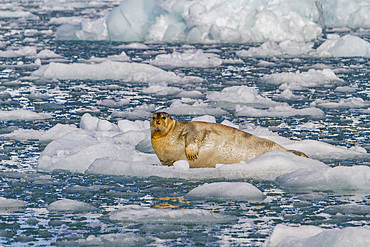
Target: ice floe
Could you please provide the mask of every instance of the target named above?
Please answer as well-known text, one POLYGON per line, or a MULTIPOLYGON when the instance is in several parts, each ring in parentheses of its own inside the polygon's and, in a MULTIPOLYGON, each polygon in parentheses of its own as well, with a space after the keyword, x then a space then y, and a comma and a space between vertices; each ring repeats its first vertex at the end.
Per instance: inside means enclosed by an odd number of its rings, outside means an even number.
POLYGON ((277 73, 268 75, 264 75, 261 79, 263 82, 268 83, 280 85, 282 86, 278 87, 283 90, 287 89, 294 90, 299 90, 303 88, 314 87, 323 86, 321 85, 344 83, 344 81, 337 76, 331 69, 315 70, 317 69, 311 69, 306 72, 302 72, 298 71, 294 72, 289 72, 277 73))
POLYGON ((0 213, 3 210, 15 210, 26 206, 26 203, 23 201, 15 199, 11 199, 3 197, 0 197, 0 213))
POLYGON ((312 42, 300 42, 292 40, 285 40, 281 42, 268 41, 257 47, 252 47, 247 50, 240 50, 235 53, 240 57, 267 57, 292 56, 305 57, 309 56, 320 57, 366 57, 370 56, 370 43, 360 37, 348 34, 341 37, 337 34, 329 34, 325 42, 321 44, 318 48, 314 49, 312 42))
MULTIPOLYGON (((273 180, 278 176, 302 169, 312 171, 329 167, 320 161, 297 156, 291 153, 280 151, 269 152, 248 162, 241 162, 237 164, 227 165, 220 164, 215 168, 190 169, 186 161, 181 162, 172 167, 162 166, 151 148, 149 125, 149 121, 138 121, 120 120, 117 124, 85 114, 81 120, 80 128, 66 127, 65 134, 49 143, 41 154, 38 163, 38 170, 47 172, 60 169, 75 172, 94 174, 121 175, 144 177, 156 176, 167 178, 201 179, 220 178, 232 179, 241 178, 256 178, 268 180, 273 180)), ((368 155, 365 149, 359 147, 350 149, 331 145, 323 142, 307 140, 303 141, 292 141, 279 136, 264 128, 249 126, 242 126, 242 129, 261 137, 273 140, 289 149, 303 151, 310 157, 326 160, 352 158, 350 159, 362 158, 368 155)), ((216 122, 213 116, 204 116, 193 120, 216 122)), ((224 124, 238 127, 226 121, 224 124)), ((45 133, 44 139, 47 139, 47 133, 45 133)), ((55 138, 51 136, 49 139, 55 138)))
POLYGON ((97 64, 90 64, 74 63, 70 64, 56 63, 52 63, 42 66, 37 70, 32 73, 32 76, 49 79, 61 79, 66 80, 70 79, 83 80, 85 79, 102 80, 110 79, 115 80, 121 80, 129 82, 167 82, 176 83, 198 81, 198 82, 203 80, 197 77, 181 77, 172 72, 167 72, 161 69, 148 64, 134 63, 120 62, 107 61, 97 64))
POLYGON ((122 224, 136 223, 157 224, 157 223, 164 224, 169 224, 173 225, 180 224, 192 225, 197 224, 216 224, 226 222, 235 221, 236 217, 227 215, 220 213, 214 213, 208 210, 200 209, 187 209, 169 210, 157 208, 153 208, 135 205, 129 205, 121 208, 115 211, 109 213, 109 220, 116 221, 122 224))
POLYGON ((350 167, 339 166, 332 168, 328 168, 316 171, 298 170, 292 173, 286 174, 278 177, 276 181, 281 188, 297 191, 333 191, 337 192, 354 191, 363 191, 367 193, 370 192, 370 167, 366 166, 356 166, 350 167))
POLYGON ((33 111, 21 109, 17 109, 19 110, 0 111, 0 120, 4 121, 13 120, 36 120, 47 119, 52 117, 52 115, 48 113, 38 113, 33 111))
POLYGON ((50 204, 47 208, 48 211, 59 211, 78 212, 93 211, 97 210, 97 208, 87 203, 75 200, 67 199, 61 199, 59 200, 54 202, 50 204))
POLYGON ((211 91, 207 93, 207 99, 212 101, 221 102, 225 102, 237 104, 237 103, 241 104, 245 104, 259 106, 271 106, 281 104, 273 101, 271 99, 261 96, 256 88, 245 86, 233 86, 225 88, 220 92, 213 92, 211 91))
POLYGON ((218 182, 216 183, 206 183, 199 186, 195 188, 186 194, 185 198, 197 199, 206 200, 222 200, 245 201, 252 201, 250 202, 262 201, 266 196, 257 188, 251 184, 244 182, 218 182))
POLYGON ((294 227, 282 225, 280 224, 275 227, 272 233, 269 238, 265 243, 265 247, 292 246, 300 246, 304 247, 315 246, 342 246, 340 247, 349 246, 359 246, 364 247, 370 245, 370 240, 369 236, 370 232, 370 229, 365 227, 348 227, 341 229, 327 229, 315 226, 306 226, 294 227))
POLYGON ((213 53, 205 53, 201 50, 186 50, 182 53, 174 51, 172 54, 161 54, 156 56, 155 59, 150 61, 150 64, 161 67, 199 67, 204 68, 221 66, 222 62, 222 58, 221 60, 218 55, 213 53))
POLYGON ((314 107, 305 108, 301 109, 296 109, 287 104, 284 104, 276 106, 272 106, 267 109, 257 109, 250 106, 242 106, 238 105, 235 107, 235 111, 234 115, 237 116, 242 116, 263 117, 267 116, 274 117, 280 117, 303 116, 309 116, 313 118, 322 118, 326 115, 325 114, 322 110, 314 107))

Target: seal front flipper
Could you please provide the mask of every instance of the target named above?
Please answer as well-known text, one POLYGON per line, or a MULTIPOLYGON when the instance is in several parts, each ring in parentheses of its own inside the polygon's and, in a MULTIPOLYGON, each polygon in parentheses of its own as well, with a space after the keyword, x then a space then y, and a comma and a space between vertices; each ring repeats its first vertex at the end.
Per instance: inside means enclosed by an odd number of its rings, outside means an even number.
POLYGON ((189 133, 187 133, 185 137, 185 154, 188 159, 192 161, 193 161, 198 158, 199 152, 199 141, 196 135, 189 133))

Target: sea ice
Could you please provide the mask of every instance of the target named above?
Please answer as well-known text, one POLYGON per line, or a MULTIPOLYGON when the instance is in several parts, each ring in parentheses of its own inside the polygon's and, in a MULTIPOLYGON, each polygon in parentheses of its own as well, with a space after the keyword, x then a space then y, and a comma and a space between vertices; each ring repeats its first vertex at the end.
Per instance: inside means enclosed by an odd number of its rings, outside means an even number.
POLYGON ((110 79, 115 80, 121 80, 129 82, 160 82, 164 81, 174 83, 193 81, 203 81, 199 78, 193 77, 181 77, 172 72, 167 72, 161 69, 147 64, 135 63, 119 62, 108 61, 98 64, 90 64, 74 63, 70 64, 56 63, 52 63, 42 66, 37 70, 32 73, 32 76, 50 79, 54 79, 54 78, 66 80, 70 79, 83 80, 85 79, 102 80, 110 79))
POLYGON ((54 202, 50 204, 47 208, 48 211, 59 211, 78 212, 93 211, 97 210, 97 208, 87 203, 79 201, 68 199, 61 199, 59 200, 54 202))
POLYGON ((261 79, 263 82, 268 83, 281 85, 280 89, 301 90, 299 89, 310 87, 315 87, 325 85, 331 83, 343 83, 343 80, 338 77, 331 69, 327 69, 319 70, 311 69, 306 72, 302 72, 298 71, 294 72, 286 72, 267 75, 264 75, 261 79))
POLYGON ((237 116, 243 116, 264 117, 268 116, 273 117, 280 117, 303 116, 309 116, 313 118, 323 118, 326 114, 321 110, 317 108, 313 107, 300 109, 295 109, 290 106, 291 105, 285 104, 284 104, 276 106, 272 106, 265 110, 263 109, 257 109, 250 106, 242 106, 238 105, 235 107, 235 111, 234 115, 237 116))
POLYGON ((310 105, 315 107, 322 108, 350 108, 348 109, 357 108, 365 108, 370 106, 370 102, 368 101, 366 101, 361 98, 356 97, 353 97, 345 99, 341 99, 337 102, 333 102, 329 100, 324 100, 318 99, 312 102, 310 105))
MULTIPOLYGON (((51 171, 57 169, 62 169, 74 172, 97 174, 122 175, 144 177, 156 176, 170 178, 198 179, 217 178, 257 178, 273 180, 278 176, 295 171, 302 168, 312 170, 327 168, 322 162, 297 156, 291 153, 280 151, 270 152, 249 161, 231 165, 219 165, 215 168, 189 169, 183 164, 173 167, 162 166, 151 148, 150 139, 149 121, 138 121, 120 120, 117 125, 101 119, 86 114, 81 119, 80 128, 64 126, 55 127, 55 131, 45 134, 44 139, 54 139, 40 155, 38 169, 42 171, 51 171), (52 134, 60 128, 62 132, 59 136, 52 134)), ((273 140, 285 147, 285 148, 302 151, 310 157, 322 159, 354 159, 368 156, 365 149, 359 147, 350 149, 331 145, 322 142, 310 140, 294 141, 281 137, 264 128, 249 126, 242 126, 244 130, 261 137, 273 140)), ((208 121, 215 122, 214 116, 193 119, 199 121, 204 121, 204 118, 208 121)))
POLYGON ((263 106, 268 106, 277 105, 280 103, 275 102, 268 98, 259 95, 257 89, 251 87, 245 86, 233 86, 225 88, 220 92, 212 92, 212 91, 207 93, 207 99, 212 101, 223 102, 227 102, 237 104, 237 103, 242 104, 254 105, 263 106))
POLYGON ((174 100, 172 104, 167 108, 162 110, 172 115, 203 115, 207 114, 212 115, 222 115, 226 114, 226 111, 220 108, 215 108, 210 106, 205 102, 201 100, 196 100, 195 102, 191 102, 190 104, 180 102, 182 101, 180 100, 174 100))
POLYGON ((248 183, 244 182, 219 182, 215 183, 206 183, 197 187, 193 189, 184 196, 187 198, 193 199, 212 200, 221 200, 244 201, 248 201, 253 202, 262 201, 266 196, 258 189, 254 186, 248 183))
POLYGON ((0 211, 3 210, 10 210, 19 208, 27 206, 25 205, 27 204, 23 201, 15 199, 9 199, 4 197, 0 197, 0 211))
POLYGON ((200 224, 216 224, 226 222, 234 221, 237 219, 233 216, 229 216, 221 213, 214 213, 210 210, 198 209, 182 209, 170 210, 157 208, 153 208, 135 205, 129 205, 121 208, 115 211, 109 213, 109 219, 124 224, 136 223, 153 224, 185 224, 189 225, 200 224))
POLYGON ((52 117, 52 115, 48 113, 39 113, 28 110, 20 109, 16 110, 6 111, 0 111, 0 120, 4 121, 13 120, 34 120, 47 119, 52 117))
POLYGON ((31 46, 24 46, 17 49, 9 49, 5 51, 1 51, 0 53, 0 57, 13 57, 30 56, 36 56, 37 52, 35 47, 31 46))
POLYGON ((370 229, 363 227, 349 227, 341 229, 326 229, 315 226, 307 226, 293 227, 282 225, 277 225, 267 241, 265 243, 265 247, 299 246, 303 247, 318 246, 330 246, 334 247, 357 246, 365 247, 370 245, 370 229))
POLYGON ((306 191, 318 190, 325 191, 361 191, 370 192, 370 167, 364 166, 356 166, 350 167, 338 166, 333 168, 328 168, 317 171, 298 170, 292 173, 286 174, 278 177, 276 180, 280 187, 291 190, 306 191))
POLYGON ((156 56, 155 59, 150 61, 150 64, 161 67, 199 67, 204 68, 221 66, 222 62, 222 58, 221 60, 218 55, 213 53, 205 53, 201 50, 186 50, 181 53, 175 51, 171 54, 161 54, 156 56))
POLYGON ((144 246, 149 244, 154 241, 152 237, 146 237, 133 233, 117 233, 113 234, 104 234, 96 236, 90 234, 86 239, 68 240, 63 240, 59 242, 60 245, 65 246, 144 246))

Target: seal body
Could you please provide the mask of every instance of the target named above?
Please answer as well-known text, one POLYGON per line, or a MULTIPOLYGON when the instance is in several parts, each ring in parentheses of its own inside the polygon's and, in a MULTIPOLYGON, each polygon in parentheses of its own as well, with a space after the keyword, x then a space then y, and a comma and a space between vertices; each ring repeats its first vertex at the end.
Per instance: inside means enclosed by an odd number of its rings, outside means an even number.
POLYGON ((288 150, 273 141, 261 138, 240 130, 220 124, 194 121, 175 121, 169 114, 162 112, 152 114, 150 125, 151 127, 151 140, 154 151, 163 165, 172 166, 175 161, 187 159, 191 168, 197 168, 214 167, 218 164, 229 164, 238 163, 241 161, 248 161, 269 151, 275 150, 279 150, 291 152, 299 156, 308 157, 300 151, 288 150))

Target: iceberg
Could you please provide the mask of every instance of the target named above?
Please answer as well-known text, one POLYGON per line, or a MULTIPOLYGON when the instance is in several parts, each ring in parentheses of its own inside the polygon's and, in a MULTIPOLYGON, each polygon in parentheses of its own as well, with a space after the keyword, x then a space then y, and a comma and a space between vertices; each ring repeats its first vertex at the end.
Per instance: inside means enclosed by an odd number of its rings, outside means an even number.
POLYGON ((345 1, 325 1, 301 0, 297 1, 281 0, 274 1, 262 0, 253 1, 245 0, 200 0, 169 0, 159 1, 153 0, 123 0, 120 5, 114 8, 103 17, 93 20, 72 18, 69 23, 65 23, 57 29, 56 39, 107 40, 133 42, 153 41, 176 42, 257 42, 274 41, 279 42, 287 40, 295 42, 305 42, 316 40, 321 34, 323 28, 347 27, 351 29, 370 28, 370 4, 364 0, 354 0, 349 4, 345 1))

